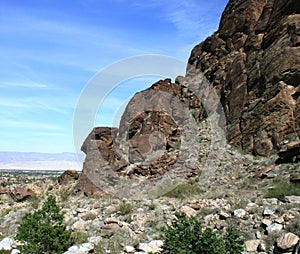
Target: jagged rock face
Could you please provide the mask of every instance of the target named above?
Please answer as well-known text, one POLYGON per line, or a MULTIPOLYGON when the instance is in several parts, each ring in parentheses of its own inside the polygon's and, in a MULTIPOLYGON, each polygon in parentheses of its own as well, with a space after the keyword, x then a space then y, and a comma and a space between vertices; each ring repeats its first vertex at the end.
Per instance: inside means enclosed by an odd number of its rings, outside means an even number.
POLYGON ((300 114, 299 102, 300 58, 300 6, 297 0, 270 0, 266 1, 260 0, 230 0, 223 14, 218 31, 194 48, 189 59, 187 73, 193 68, 201 70, 217 91, 220 97, 226 115, 228 135, 228 141, 240 147, 247 152, 266 156, 276 151, 284 140, 297 138, 299 134, 300 114))
POLYGON ((97 193, 101 196, 105 193, 102 188, 107 189, 107 186, 117 185, 121 178, 127 178, 131 179, 141 176, 151 179, 162 176, 171 170, 184 172, 190 176, 196 169, 196 164, 191 161, 196 161, 198 157, 194 154, 198 152, 196 148, 191 151, 190 143, 197 140, 190 141, 189 146, 180 139, 187 136, 188 131, 192 132, 193 125, 205 114, 199 98, 188 87, 184 85, 185 80, 183 77, 173 84, 170 79, 160 80, 149 88, 136 94, 128 104, 121 119, 119 128, 101 127, 94 128, 82 145, 82 151, 87 154, 83 167, 83 172, 80 181, 73 192, 78 193, 83 193, 89 195, 97 193), (189 169, 185 172, 185 164, 189 164, 189 169))
POLYGON ((171 171, 187 176, 195 171, 198 159, 197 152, 202 148, 194 133, 200 130, 193 127, 193 123, 208 118, 210 122, 216 121, 215 132, 225 129, 224 118, 226 118, 227 140, 247 152, 259 155, 267 156, 279 150, 281 144, 299 138, 300 130, 300 85, 300 51, 300 6, 297 0, 230 0, 221 18, 219 30, 194 48, 189 59, 185 77, 178 77, 174 83, 169 79, 159 81, 146 90, 136 94, 129 103, 121 119, 119 128, 99 127, 94 129, 83 144, 82 149, 87 155, 84 163, 83 174, 75 192, 85 192, 86 194, 103 193, 102 186, 114 186, 122 178, 130 179, 142 176, 148 179, 158 178, 171 171))

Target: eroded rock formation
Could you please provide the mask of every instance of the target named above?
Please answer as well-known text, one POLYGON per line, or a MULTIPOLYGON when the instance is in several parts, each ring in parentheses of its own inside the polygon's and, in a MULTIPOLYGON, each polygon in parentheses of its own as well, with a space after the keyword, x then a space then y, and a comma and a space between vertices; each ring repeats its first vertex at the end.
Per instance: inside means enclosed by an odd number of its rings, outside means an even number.
POLYGON ((230 0, 222 15, 218 31, 194 48, 188 61, 186 77, 178 77, 174 83, 169 79, 159 81, 146 90, 136 94, 129 103, 122 117, 119 128, 100 127, 93 129, 81 148, 87 154, 80 182, 75 191, 90 194, 103 192, 100 187, 109 184, 113 185, 122 177, 133 178, 140 176, 150 179, 157 178, 171 171, 187 176, 193 174, 197 169, 198 152, 201 146, 197 139, 197 123, 215 113, 220 116, 215 120, 217 126, 226 130, 228 142, 252 154, 266 156, 278 152, 282 145, 299 138, 300 130, 300 85, 300 6, 297 0, 230 0))

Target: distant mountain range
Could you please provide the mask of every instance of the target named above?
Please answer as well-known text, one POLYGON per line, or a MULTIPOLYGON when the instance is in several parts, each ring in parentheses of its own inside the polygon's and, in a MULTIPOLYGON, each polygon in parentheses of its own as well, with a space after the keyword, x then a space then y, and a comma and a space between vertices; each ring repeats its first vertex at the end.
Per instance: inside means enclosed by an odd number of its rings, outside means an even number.
POLYGON ((0 169, 11 169, 34 170, 64 170, 71 169, 80 170, 82 169, 82 165, 84 158, 84 154, 68 153, 69 152, 61 153, 48 153, 26 152, 0 152, 0 169))

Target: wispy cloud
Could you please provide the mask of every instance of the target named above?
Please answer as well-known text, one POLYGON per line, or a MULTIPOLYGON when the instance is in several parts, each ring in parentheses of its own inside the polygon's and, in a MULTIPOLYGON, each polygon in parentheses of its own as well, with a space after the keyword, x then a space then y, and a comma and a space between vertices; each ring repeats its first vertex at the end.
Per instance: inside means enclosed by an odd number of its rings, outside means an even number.
POLYGON ((32 80, 31 82, 25 81, 18 81, 20 82, 14 81, 9 81, 7 82, 3 81, 1 82, 0 80, 0 87, 5 88, 3 87, 7 87, 12 88, 10 87, 16 88, 20 87, 21 88, 26 88, 43 89, 49 89, 49 86, 45 84, 33 82, 32 80))
POLYGON ((63 128, 61 126, 53 124, 44 123, 31 121, 32 122, 26 121, 21 121, 21 122, 17 120, 2 119, 1 122, 2 127, 6 126, 6 127, 23 129, 38 130, 63 130, 63 128))

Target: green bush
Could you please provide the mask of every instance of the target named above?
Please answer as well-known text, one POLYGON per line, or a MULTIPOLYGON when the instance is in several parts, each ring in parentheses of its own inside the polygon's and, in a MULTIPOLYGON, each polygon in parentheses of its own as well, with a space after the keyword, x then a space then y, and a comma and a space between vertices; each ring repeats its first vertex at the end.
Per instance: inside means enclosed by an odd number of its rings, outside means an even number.
POLYGON ((21 248, 22 253, 33 253, 37 254, 42 253, 62 253, 67 250, 70 245, 70 238, 71 232, 67 230, 65 225, 63 225, 63 214, 60 210, 59 206, 56 204, 56 200, 54 196, 49 196, 47 200, 43 205, 42 208, 32 213, 27 213, 23 218, 18 228, 16 239, 24 243, 25 244, 21 248))
POLYGON ((181 213, 176 213, 176 219, 172 221, 171 225, 164 228, 163 231, 163 238, 164 242, 162 254, 175 254, 179 253, 184 254, 237 254, 242 252, 244 248, 244 242, 239 233, 239 232, 232 228, 228 229, 226 233, 222 234, 218 234, 210 228, 204 226, 200 221, 193 217, 189 218, 185 214, 181 213))

